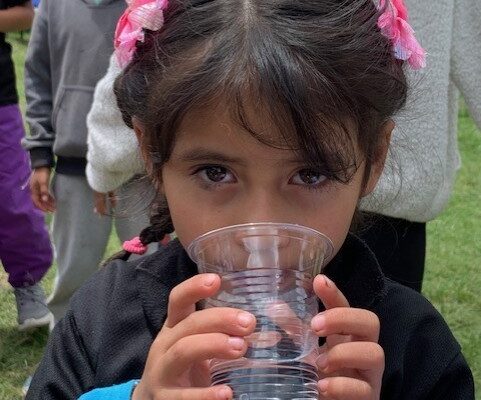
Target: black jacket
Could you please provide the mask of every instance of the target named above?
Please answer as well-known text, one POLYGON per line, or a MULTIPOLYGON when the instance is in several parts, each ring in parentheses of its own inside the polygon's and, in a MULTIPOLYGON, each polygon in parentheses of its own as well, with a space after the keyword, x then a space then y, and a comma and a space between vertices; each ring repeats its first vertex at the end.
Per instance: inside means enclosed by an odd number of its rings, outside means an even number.
MULTIPOLYGON (((165 318, 169 293, 174 286, 197 273, 196 267, 178 242, 174 241, 167 248, 135 262, 116 261, 105 267, 76 293, 66 316, 55 328, 26 398, 27 400, 76 399, 82 394, 94 388, 109 386, 141 377, 148 351, 165 318)), ((474 400, 474 385, 472 375, 458 344, 443 319, 428 301, 416 292, 386 279, 382 274, 372 253, 359 239, 349 236, 340 252, 326 269, 326 273, 334 280, 353 306, 371 310, 379 316, 381 324, 380 343, 385 352, 386 362, 381 399, 394 400, 438 399, 443 400, 474 400)))

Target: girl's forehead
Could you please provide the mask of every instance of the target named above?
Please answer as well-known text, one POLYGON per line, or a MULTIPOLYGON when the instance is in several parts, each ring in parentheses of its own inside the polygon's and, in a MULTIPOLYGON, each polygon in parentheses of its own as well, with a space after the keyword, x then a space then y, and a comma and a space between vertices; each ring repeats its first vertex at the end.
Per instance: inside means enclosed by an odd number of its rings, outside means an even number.
MULTIPOLYGON (((297 160, 301 158, 297 152, 291 148, 279 148, 262 142, 233 121, 220 119, 214 116, 210 121, 197 122, 192 124, 187 124, 179 131, 171 158, 187 161, 197 161, 216 160, 220 162, 243 164, 253 160, 276 162, 280 163, 289 160, 297 160)), ((273 140, 274 135, 266 133, 266 137, 270 135, 273 140)), ((283 140, 277 136, 276 141, 283 140)))
POLYGON ((189 111, 182 120, 176 136, 176 142, 180 143, 193 141, 197 142, 202 141, 225 146, 244 147, 261 146, 265 148, 287 151, 292 151, 295 147, 294 132, 282 131, 278 125, 273 122, 267 113, 260 107, 256 110, 254 106, 247 102, 243 121, 230 109, 228 104, 219 102, 213 105, 189 111))

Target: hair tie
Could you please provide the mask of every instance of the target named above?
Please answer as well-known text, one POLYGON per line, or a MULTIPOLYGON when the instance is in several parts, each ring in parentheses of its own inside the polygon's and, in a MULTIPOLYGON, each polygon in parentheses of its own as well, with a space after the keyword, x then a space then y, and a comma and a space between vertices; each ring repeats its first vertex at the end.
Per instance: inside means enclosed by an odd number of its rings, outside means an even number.
POLYGON ((379 10, 384 10, 378 21, 378 25, 381 30, 382 34, 392 41, 394 50, 394 54, 397 59, 409 62, 410 66, 414 69, 420 69, 426 67, 426 53, 415 37, 413 28, 408 24, 408 12, 403 0, 379 0, 379 10))
POLYGON ((157 31, 161 29, 164 23, 163 11, 168 8, 169 0, 127 0, 128 7, 118 21, 115 33, 115 39, 114 43, 115 51, 118 63, 121 68, 125 67, 132 59, 135 51, 137 42, 144 42, 145 38, 145 34, 144 30, 157 31))
MULTIPOLYGON (((131 60, 135 51, 137 42, 145 42, 145 30, 157 31, 161 29, 164 23, 164 17, 163 13, 169 6, 169 0, 127 0, 128 7, 120 18, 116 28, 114 45, 118 63, 121 68, 125 67, 131 60)), ((408 61, 413 69, 420 69, 426 67, 426 53, 415 37, 414 31, 408 22, 408 12, 403 0, 379 0, 378 9, 383 11, 378 20, 378 25, 383 35, 393 42, 394 54, 397 59, 408 61)))
POLYGON ((142 243, 139 237, 136 237, 131 240, 127 241, 124 242, 122 248, 126 251, 132 254, 142 255, 146 253, 147 249, 147 246, 142 243))

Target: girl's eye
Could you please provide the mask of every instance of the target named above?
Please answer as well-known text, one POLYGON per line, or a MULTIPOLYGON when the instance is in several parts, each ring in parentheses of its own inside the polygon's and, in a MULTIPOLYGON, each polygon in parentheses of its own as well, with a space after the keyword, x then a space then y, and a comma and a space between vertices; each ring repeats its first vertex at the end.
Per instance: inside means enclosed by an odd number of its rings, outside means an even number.
POLYGON ((203 179, 207 182, 212 183, 231 183, 236 181, 232 173, 225 168, 221 166, 206 166, 198 170, 198 172, 203 179))
POLYGON ((320 172, 315 170, 309 169, 303 169, 296 173, 291 179, 292 184, 305 186, 316 187, 322 185, 328 178, 320 172))

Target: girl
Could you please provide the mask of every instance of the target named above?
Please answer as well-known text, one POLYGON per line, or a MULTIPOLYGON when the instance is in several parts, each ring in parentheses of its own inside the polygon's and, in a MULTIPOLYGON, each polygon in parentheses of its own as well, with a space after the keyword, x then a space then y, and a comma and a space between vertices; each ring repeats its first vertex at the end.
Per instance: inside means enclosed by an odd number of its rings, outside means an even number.
POLYGON ((322 378, 318 385, 321 399, 474 399, 472 375, 449 328, 431 305, 420 295, 384 278, 371 251, 350 232, 359 199, 372 191, 382 170, 393 125, 391 118, 405 103, 407 90, 403 68, 404 60, 417 68, 423 65, 423 53, 412 35, 402 3, 381 2, 378 9, 372 0, 198 0, 134 1, 119 23, 116 42, 119 60, 127 66, 116 82, 115 90, 125 122, 136 131, 148 171, 156 183, 159 199, 152 226, 140 233, 141 243, 130 243, 128 249, 139 253, 149 242, 158 241, 175 229, 178 237, 162 251, 136 262, 114 261, 77 293, 65 318, 57 325, 26 399, 177 399, 233 399, 232 389, 224 386, 210 387, 207 366, 209 358, 237 359, 247 350, 244 337, 254 331, 254 316, 234 309, 196 310, 196 303, 219 291, 220 277, 210 274, 200 275, 184 250, 194 238, 213 229, 240 223, 268 221, 302 224, 323 232, 333 240, 336 255, 313 285, 323 307, 310 325, 320 338, 325 338, 317 364, 322 378))

